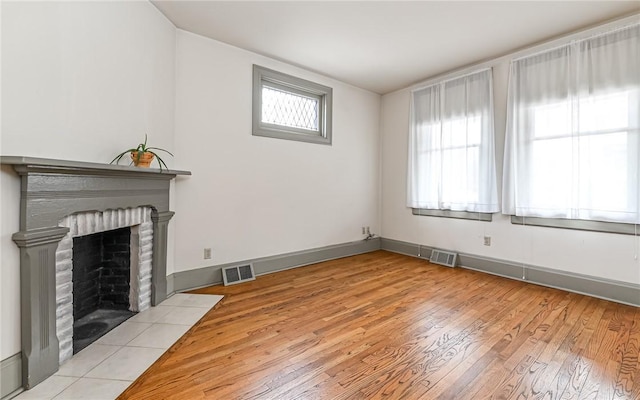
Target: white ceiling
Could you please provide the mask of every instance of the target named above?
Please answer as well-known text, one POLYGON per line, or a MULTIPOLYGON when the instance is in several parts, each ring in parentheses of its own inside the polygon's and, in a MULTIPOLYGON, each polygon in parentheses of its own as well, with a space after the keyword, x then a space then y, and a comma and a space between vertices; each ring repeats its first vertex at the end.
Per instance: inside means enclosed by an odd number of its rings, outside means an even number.
POLYGON ((640 1, 370 1, 307 1, 285 2, 263 1, 164 1, 154 0, 154 4, 179 28, 314 71, 380 94, 403 88, 432 76, 473 63, 503 55, 520 48, 608 20, 640 11, 640 1))

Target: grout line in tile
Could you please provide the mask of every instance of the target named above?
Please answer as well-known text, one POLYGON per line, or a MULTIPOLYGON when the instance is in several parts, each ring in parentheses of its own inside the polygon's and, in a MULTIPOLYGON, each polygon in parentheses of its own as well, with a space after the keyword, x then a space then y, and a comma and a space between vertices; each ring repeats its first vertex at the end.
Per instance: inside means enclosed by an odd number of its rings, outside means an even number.
MULTIPOLYGON (((169 349, 175 342, 168 347, 154 347, 136 346, 130 346, 128 345, 123 347, 130 348, 135 348, 150 349, 154 349, 163 350, 165 351, 169 349)), ((176 341, 177 343, 177 340, 176 341)))
MULTIPOLYGON (((139 333, 139 334, 129 340, 123 347, 125 347, 131 342, 148 330, 152 328, 155 324, 156 323, 149 323, 150 325, 139 333)), ((133 323, 137 323, 135 322, 130 322, 133 323)))
MULTIPOLYGON (((157 348, 159 347, 152 348, 165 352, 176 343, 192 328, 203 318, 202 317, 190 324, 187 323, 181 324, 162 322, 145 322, 129 321, 132 323, 138 323, 151 324, 128 342, 124 345, 118 345, 98 343, 103 346, 109 346, 118 348, 115 352, 107 357, 102 361, 86 372, 82 377, 62 375, 52 375, 67 378, 71 378, 74 380, 59 392, 53 395, 48 399, 54 399, 79 380, 84 378, 89 379, 101 379, 105 380, 131 383, 136 380, 117 379, 111 378, 88 378, 87 375, 92 371, 107 361, 124 348, 143 348, 147 349, 149 347, 137 346, 130 346, 129 343, 148 330, 153 328, 156 325, 188 326, 187 331, 167 347, 157 348)), ((209 306, 168 305, 164 306, 161 304, 155 307, 191 308, 202 309, 207 310, 203 316, 222 300, 222 297, 216 304, 209 306)))
POLYGON ((95 366, 86 372, 82 377, 83 378, 84 378, 92 371, 100 366, 100 365, 108 360, 116 354, 121 350, 127 346, 117 346, 120 347, 120 348, 106 358, 95 366))

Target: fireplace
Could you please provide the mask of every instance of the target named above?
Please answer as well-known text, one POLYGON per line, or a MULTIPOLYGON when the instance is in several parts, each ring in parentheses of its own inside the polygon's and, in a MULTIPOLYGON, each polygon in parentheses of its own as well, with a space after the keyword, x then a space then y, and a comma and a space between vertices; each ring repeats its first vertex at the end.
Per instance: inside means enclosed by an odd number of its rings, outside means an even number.
POLYGON ((73 354, 77 353, 99 338, 113 328, 134 314, 129 310, 130 272, 130 250, 131 228, 122 228, 73 238, 73 266, 72 271, 73 293, 73 354))
MULTIPOLYGON (((129 303, 131 259, 131 228, 121 228, 73 238, 73 266, 72 271, 74 332, 77 321, 83 319, 101 309, 122 310, 129 310, 129 303)), ((74 354, 78 352, 74 347, 74 354)))
MULTIPOLYGON (((119 308, 136 312, 146 310, 151 304, 152 290, 151 283, 152 279, 153 233, 152 208, 147 207, 132 208, 78 213, 64 217, 58 225, 70 229, 58 245, 56 253, 56 330, 59 343, 59 363, 62 364, 83 347, 91 342, 88 329, 96 335, 103 334, 114 327, 125 319, 126 313, 108 312, 99 313, 106 320, 101 324, 93 324, 80 333, 81 338, 76 334, 77 320, 84 317, 85 313, 81 310, 78 318, 78 302, 76 298, 79 290, 84 290, 87 286, 78 287, 79 282, 76 275, 86 269, 96 269, 103 268, 105 262, 115 261, 120 267, 124 262, 128 265, 127 277, 104 276, 104 286, 98 280, 88 291, 97 297, 89 299, 91 311, 119 308), (91 245, 90 258, 78 264, 77 256, 83 257, 85 242, 91 245), (126 291, 116 304, 108 304, 114 300, 113 293, 118 287, 126 291), (100 301, 99 290, 109 291, 109 296, 100 301), (108 254, 112 243, 114 246, 115 254, 108 254), (127 255, 120 254, 126 245, 127 255), (127 289, 120 287, 126 282, 127 289), (79 338, 82 342, 76 347, 79 338), (97 268, 92 267, 99 263, 97 268)), ((122 275, 122 268, 117 268, 116 274, 122 275)), ((86 323, 99 322, 90 318, 86 323)))
POLYGON ((20 229, 12 237, 20 249, 22 375, 23 387, 29 389, 56 372, 61 362, 72 355, 73 320, 72 277, 73 237, 107 230, 130 227, 132 236, 139 236, 132 249, 132 258, 143 257, 134 264, 140 268, 134 273, 137 278, 130 281, 130 291, 134 293, 134 303, 130 305, 134 312, 159 303, 167 297, 167 280, 166 273, 168 224, 174 213, 169 210, 170 181, 178 175, 191 175, 188 171, 144 169, 124 166, 13 156, 1 156, 0 162, 11 165, 21 178, 20 229), (149 236, 142 235, 148 230, 149 236))

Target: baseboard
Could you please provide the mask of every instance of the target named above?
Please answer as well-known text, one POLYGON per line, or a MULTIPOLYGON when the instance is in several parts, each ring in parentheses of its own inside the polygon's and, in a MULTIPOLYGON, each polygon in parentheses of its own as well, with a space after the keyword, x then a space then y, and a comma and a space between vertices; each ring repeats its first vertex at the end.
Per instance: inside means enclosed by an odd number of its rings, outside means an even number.
POLYGON ((171 280, 172 292, 178 292, 211 285, 219 284, 223 282, 221 271, 222 268, 235 265, 253 263, 256 276, 262 275, 325 261, 371 252, 381 249, 380 238, 372 238, 374 239, 328 246, 268 257, 240 261, 174 273, 168 281, 168 287, 171 280))
POLYGON ((171 296, 175 293, 174 284, 174 274, 171 274, 167 276, 167 298, 171 296))
POLYGON ((22 362, 21 353, 18 353, 1 361, 0 362, 0 399, 8 399, 13 397, 22 391, 22 362))
MULTIPOLYGON (((371 240, 348 243, 290 253, 274 256, 241 261, 175 273, 168 277, 168 284, 171 288, 168 293, 178 292, 195 288, 222 283, 221 268, 234 265, 252 263, 257 276, 339 258, 370 252, 380 249, 425 259, 429 259, 432 247, 385 238, 376 238, 371 240)), ((582 294, 630 305, 640 307, 640 285, 552 269, 548 268, 467 254, 458 253, 458 266, 464 268, 582 294)))
POLYGON ((433 248, 402 241, 392 239, 382 238, 381 241, 381 249, 401 254, 428 259, 430 258, 431 251, 433 248))
MULTIPOLYGON (((640 307, 640 285, 563 271, 542 267, 467 254, 458 253, 458 266, 469 269, 492 274, 554 288, 587 295, 624 304, 640 307)), ((383 238, 381 242, 381 249, 407 255, 428 259, 433 248, 396 240, 383 238)))

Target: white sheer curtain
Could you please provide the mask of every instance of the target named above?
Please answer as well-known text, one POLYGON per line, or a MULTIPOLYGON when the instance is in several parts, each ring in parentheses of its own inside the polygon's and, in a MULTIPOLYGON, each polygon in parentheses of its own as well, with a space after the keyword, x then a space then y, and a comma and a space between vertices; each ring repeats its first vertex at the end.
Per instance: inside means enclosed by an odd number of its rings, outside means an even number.
POLYGON ((493 115, 492 76, 490 68, 479 71, 416 90, 412 92, 408 164, 408 207, 422 209, 436 209, 479 212, 499 212, 496 184, 493 115))
POLYGON ((510 215, 595 220, 614 222, 640 223, 639 178, 640 143, 639 138, 640 116, 640 23, 629 26, 511 62, 505 154, 503 196, 503 213, 510 215))

